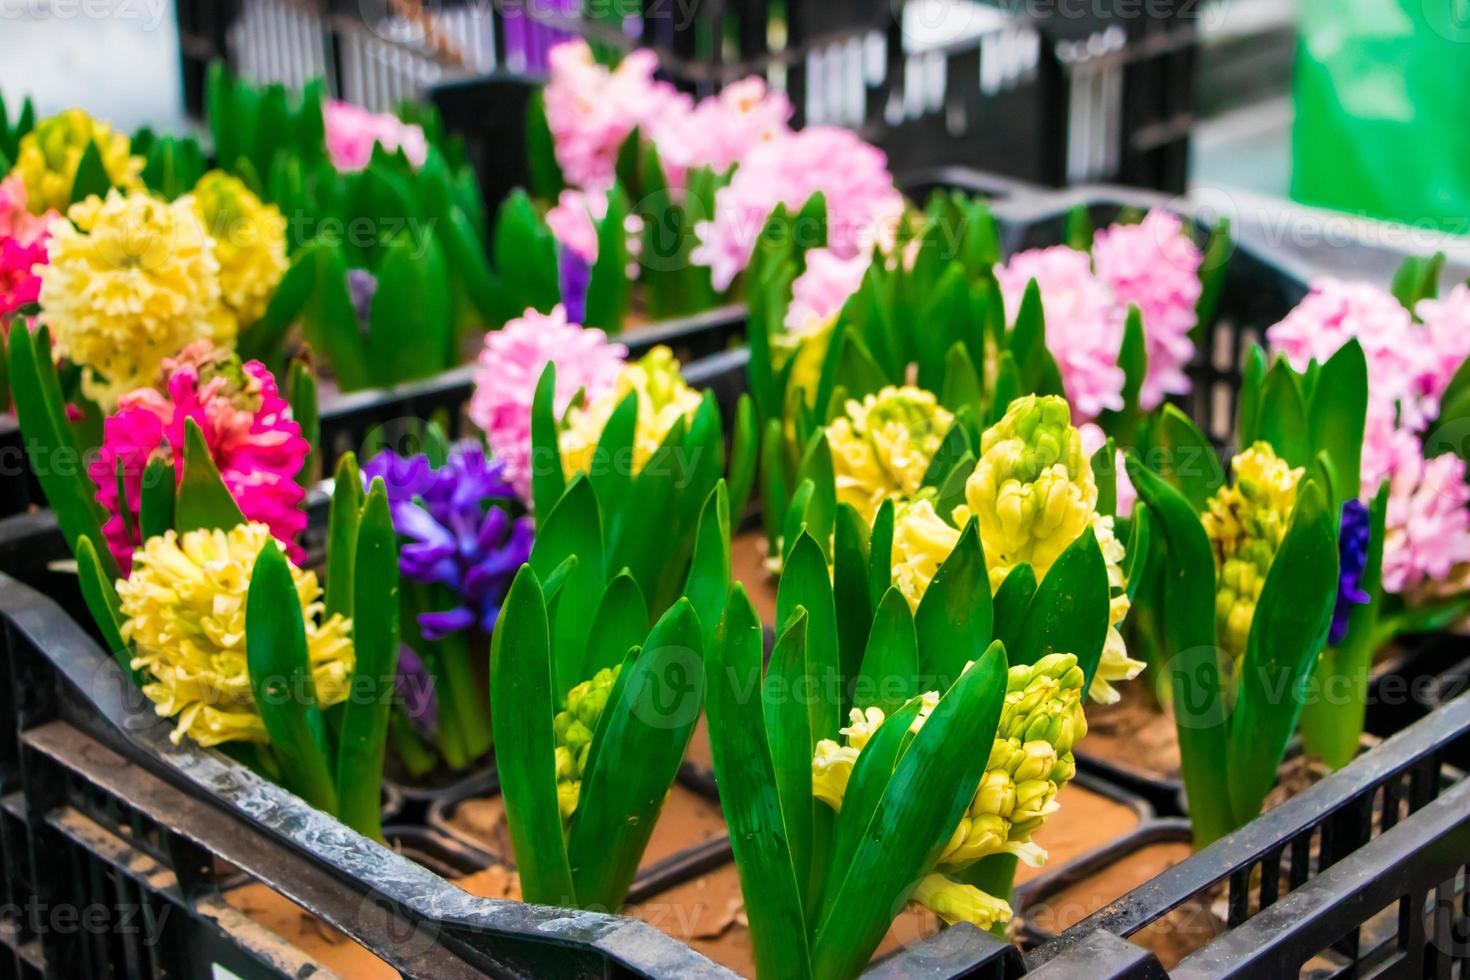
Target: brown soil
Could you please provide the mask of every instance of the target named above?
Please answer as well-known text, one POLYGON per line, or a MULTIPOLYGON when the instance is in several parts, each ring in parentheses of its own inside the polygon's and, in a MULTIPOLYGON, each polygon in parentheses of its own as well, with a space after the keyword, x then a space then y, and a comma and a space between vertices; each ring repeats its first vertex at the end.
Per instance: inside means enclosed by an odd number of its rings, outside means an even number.
POLYGON ((351 977, 355 980, 396 980, 401 975, 385 962, 354 941, 263 884, 254 883, 230 890, 224 896, 227 902, 252 920, 342 977, 351 977))
POLYGON ((1016 884, 1020 884, 1059 867, 1099 847, 1121 838, 1136 828, 1140 822, 1137 812, 1123 804, 1075 784, 1069 784, 1057 794, 1061 809, 1049 817, 1033 839, 1048 852, 1048 859, 1041 868, 1031 868, 1024 864, 1018 864, 1015 879, 1016 884))
MULTIPOLYGON (((724 835, 727 831, 719 806, 680 784, 675 784, 664 806, 639 866, 646 867, 682 851, 724 835)), ((448 815, 449 824, 471 839, 479 846, 509 863, 513 860, 502 800, 498 797, 462 801, 448 815)))
POLYGON ((704 772, 713 773, 712 754, 705 715, 701 712, 685 756, 685 761, 704 772))
POLYGON ((517 873, 499 865, 493 865, 485 869, 455 880, 454 884, 470 894, 482 898, 520 901, 522 897, 517 873))
MULTIPOLYGON (((1031 925, 1053 935, 1062 931, 1190 856, 1192 849, 1187 842, 1168 842, 1147 845, 1098 872, 1027 908, 1024 914, 1031 925)), ((1156 953, 1167 969, 1223 931, 1223 924, 1206 899, 1184 906, 1130 937, 1130 941, 1156 953)))
POLYGON ((1136 682, 1121 687, 1122 699, 1114 705, 1089 705, 1087 711, 1087 734, 1080 744, 1080 751, 1093 757, 1111 762, 1122 767, 1164 779, 1179 779, 1181 770, 1180 753, 1174 721, 1154 700, 1144 684, 1136 682))
POLYGON ((765 567, 766 545, 763 531, 757 529, 738 534, 731 542, 732 580, 743 583, 751 601, 763 623, 774 626, 776 618, 776 580, 765 567))
MULTIPOLYGON (((708 958, 745 977, 755 977, 753 953, 736 866, 728 865, 678 886, 624 912, 642 919, 679 941, 686 943, 708 958)), ((908 909, 896 920, 873 958, 879 958, 933 935, 938 929, 938 920, 925 909, 908 909)))

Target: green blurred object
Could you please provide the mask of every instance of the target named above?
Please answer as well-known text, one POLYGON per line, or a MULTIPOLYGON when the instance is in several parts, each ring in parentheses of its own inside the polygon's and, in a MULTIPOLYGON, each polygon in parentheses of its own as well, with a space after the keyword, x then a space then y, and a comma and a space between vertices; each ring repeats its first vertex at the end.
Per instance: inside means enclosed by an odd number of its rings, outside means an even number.
POLYGON ((1296 62, 1292 197, 1300 202, 1464 234, 1470 231, 1470 130, 1464 123, 1470 116, 1470 5, 1463 0, 1300 0, 1300 45, 1296 62))

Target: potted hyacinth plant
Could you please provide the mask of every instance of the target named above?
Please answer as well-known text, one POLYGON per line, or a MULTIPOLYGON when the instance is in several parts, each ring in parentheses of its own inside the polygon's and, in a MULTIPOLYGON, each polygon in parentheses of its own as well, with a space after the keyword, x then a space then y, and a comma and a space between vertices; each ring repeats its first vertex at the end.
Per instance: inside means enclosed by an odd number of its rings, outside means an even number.
MULTIPOLYGON (((385 490, 378 482, 362 501, 355 486, 343 488, 356 505, 336 533, 343 546, 327 554, 326 574, 335 589, 324 595, 315 573, 302 567, 294 537, 303 522, 297 473, 310 449, 268 371, 256 361, 242 364, 233 355, 196 349, 166 366, 160 386, 128 391, 104 423, 104 446, 86 473, 73 466, 45 466, 38 474, 63 534, 77 559, 78 586, 103 644, 163 718, 173 719, 173 739, 217 748, 368 837, 379 838, 383 757, 398 649, 398 553, 385 490)), ((54 460, 82 458, 65 410, 47 329, 18 327, 9 334, 9 354, 17 412, 27 440, 54 460)))

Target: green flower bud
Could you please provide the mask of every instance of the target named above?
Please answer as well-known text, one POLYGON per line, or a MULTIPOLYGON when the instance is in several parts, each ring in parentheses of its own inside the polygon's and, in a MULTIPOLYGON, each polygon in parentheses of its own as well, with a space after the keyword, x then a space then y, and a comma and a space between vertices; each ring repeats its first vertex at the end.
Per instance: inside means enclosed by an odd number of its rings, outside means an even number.
POLYGON ((564 820, 569 819, 577 804, 580 781, 584 776, 592 742, 602 713, 621 669, 621 665, 612 668, 600 670, 594 677, 575 686, 568 692, 564 709, 553 718, 559 802, 564 820))

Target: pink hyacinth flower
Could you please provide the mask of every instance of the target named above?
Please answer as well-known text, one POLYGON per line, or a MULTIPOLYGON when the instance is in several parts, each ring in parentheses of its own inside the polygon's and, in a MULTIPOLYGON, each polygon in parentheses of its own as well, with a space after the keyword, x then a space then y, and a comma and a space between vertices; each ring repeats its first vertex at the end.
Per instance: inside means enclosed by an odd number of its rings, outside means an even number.
POLYGON ((589 264, 595 262, 598 254, 598 237, 597 224, 607 213, 607 196, 602 193, 586 193, 573 189, 565 189, 560 194, 556 205, 549 209, 546 215, 546 222, 557 242, 589 264))
MULTIPOLYGON (((1118 448, 1115 459, 1116 493, 1116 515, 1123 517, 1131 516, 1137 497, 1137 492, 1126 470, 1124 451, 1118 448)), ((1091 458, 1105 444, 1107 436, 1097 424, 1087 421, 1078 427, 1084 452, 1091 458)))
POLYGON ((1433 360, 1433 369, 1421 379, 1425 396, 1437 402, 1443 394, 1451 379, 1470 353, 1470 287, 1462 283, 1456 285, 1446 297, 1435 299, 1423 299, 1415 306, 1415 312, 1422 323, 1433 360))
POLYGON ((814 126, 757 144, 740 163, 730 183, 716 193, 714 219, 696 224, 699 241, 690 258, 710 268, 716 289, 726 290, 748 263, 766 220, 779 203, 795 214, 818 190, 824 194, 827 212, 827 248, 838 258, 849 260, 872 251, 874 245, 890 243, 905 206, 888 170, 885 155, 850 131, 831 126, 814 126))
POLYGON ((58 216, 52 210, 40 216, 30 214, 28 207, 28 195, 19 174, 0 180, 0 318, 39 299, 40 280, 34 269, 48 262, 47 245, 49 222, 58 216))
POLYGON ((133 551, 141 542, 138 519, 145 468, 155 455, 174 465, 176 481, 182 479, 186 421, 192 419, 199 427, 224 482, 247 520, 266 524, 299 562, 305 555, 295 541, 308 520, 301 506, 306 492, 295 480, 311 450, 269 370, 254 360, 235 367, 226 355, 202 341, 190 345, 177 358, 165 361, 166 392, 142 388, 123 396, 117 411, 105 420, 102 445, 88 472, 97 487, 96 498, 109 515, 103 529, 109 547, 125 575, 130 570, 133 551), (116 472, 121 464, 128 517, 122 516, 116 472))
POLYGON ((1097 277, 1111 288, 1118 305, 1137 304, 1142 315, 1148 366, 1138 400, 1144 411, 1157 407, 1168 394, 1186 394, 1192 385, 1184 370, 1195 353, 1190 334, 1196 323, 1196 308, 1202 289, 1198 274, 1203 254, 1183 232, 1181 219, 1165 210, 1155 208, 1138 224, 1115 224, 1096 233, 1092 254, 1097 277))
POLYGON ((347 172, 361 170, 370 162, 375 144, 379 144, 390 153, 401 150, 414 169, 422 166, 427 157, 427 143, 422 127, 405 123, 392 114, 378 114, 351 103, 338 100, 329 100, 322 106, 328 155, 338 171, 347 172))
POLYGON ((846 259, 838 256, 827 248, 809 250, 805 255, 806 269, 792 284, 792 300, 786 318, 786 327, 797 330, 810 319, 825 319, 839 312, 847 301, 860 287, 871 261, 870 253, 862 253, 846 259))
MULTIPOLYGON (((705 98, 691 108, 677 101, 666 101, 657 117, 646 124, 664 165, 681 173, 694 168, 708 167, 717 173, 724 173, 743 161, 754 148, 783 136, 789 132, 787 124, 792 112, 791 105, 785 94, 769 90, 763 78, 752 76, 728 85, 717 94, 705 98)), ((683 183, 670 177, 675 184, 683 183)))
POLYGON ((1466 483, 1466 462, 1451 452, 1425 461, 1420 441, 1413 434, 1401 429, 1392 436, 1392 463, 1384 545, 1382 579, 1386 592, 1399 593, 1448 577, 1454 567, 1470 560, 1470 487, 1466 483))
POLYGON ((1029 281, 1036 279, 1041 294, 1047 346, 1057 364, 1077 423, 1092 420, 1104 410, 1121 410, 1124 406, 1122 393, 1126 378, 1123 369, 1117 364, 1124 328, 1124 313, 1106 284, 1092 274, 1089 254, 1064 246, 1023 251, 995 270, 1002 293, 1007 321, 1013 324, 1029 281))
POLYGON ((523 500, 529 501, 532 470, 530 425, 532 397, 546 364, 556 364, 555 412, 559 419, 580 389, 589 401, 611 390, 628 352, 623 345, 609 342, 603 331, 567 322, 565 309, 558 304, 549 315, 528 309, 524 315, 487 334, 475 378, 476 388, 469 407, 470 418, 485 434, 494 458, 504 462, 506 476, 523 500))

